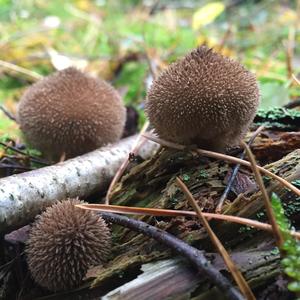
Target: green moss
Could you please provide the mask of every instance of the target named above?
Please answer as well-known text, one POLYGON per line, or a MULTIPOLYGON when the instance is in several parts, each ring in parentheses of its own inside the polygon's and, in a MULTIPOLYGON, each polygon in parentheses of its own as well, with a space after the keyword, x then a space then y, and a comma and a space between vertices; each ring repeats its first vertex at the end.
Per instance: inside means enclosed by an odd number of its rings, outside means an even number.
POLYGON ((198 174, 199 174, 199 178, 206 179, 208 178, 208 174, 207 171, 203 170, 200 170, 198 174))
POLYGON ((300 111, 295 110, 291 109, 287 109, 279 107, 274 107, 274 108, 266 110, 258 110, 257 114, 254 120, 254 123, 258 125, 263 125, 267 128, 270 128, 282 130, 298 130, 300 126, 300 111))
POLYGON ((299 214, 300 212, 300 197, 298 197, 292 201, 287 203, 283 203, 283 207, 285 212, 285 214, 288 218, 299 214))
POLYGON ((185 174, 181 175, 182 180, 185 182, 186 182, 190 180, 190 176, 188 174, 185 174))
POLYGON ((264 218, 265 216, 265 212, 260 212, 256 214, 256 216, 258 220, 264 218))

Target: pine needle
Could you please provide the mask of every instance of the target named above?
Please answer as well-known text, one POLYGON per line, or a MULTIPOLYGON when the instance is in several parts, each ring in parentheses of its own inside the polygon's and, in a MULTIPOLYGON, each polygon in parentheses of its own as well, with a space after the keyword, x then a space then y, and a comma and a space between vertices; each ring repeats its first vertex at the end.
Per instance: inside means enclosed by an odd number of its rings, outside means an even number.
MULTIPOLYGON (((108 212, 121 214, 132 215, 141 215, 174 217, 183 216, 196 216, 196 213, 193 211, 177 210, 154 208, 133 207, 115 205, 97 204, 77 204, 76 207, 87 210, 102 212, 108 212)), ((257 229, 267 231, 272 233, 272 229, 271 225, 254 220, 249 219, 236 216, 220 214, 210 213, 203 212, 202 214, 209 219, 213 219, 225 221, 240 224, 247 226, 253 227, 257 229)), ((290 234, 300 240, 300 232, 291 231, 290 234)))
MULTIPOLYGON (((229 179, 226 187, 222 195, 219 200, 215 211, 218 213, 221 213, 223 206, 224 202, 226 199, 228 195, 235 180, 240 168, 240 164, 237 164, 233 169, 229 179)), ((261 132, 265 127, 263 126, 265 125, 262 125, 258 127, 251 137, 248 143, 249 146, 253 143, 255 139, 261 132)), ((245 149, 241 154, 239 158, 242 159, 244 159, 245 153, 246 155, 245 149)))
POLYGON ((249 286, 245 279, 239 270, 222 244, 211 228, 208 222, 204 216, 199 206, 195 200, 193 196, 185 184, 177 177, 176 180, 177 183, 186 196, 190 204, 193 208, 207 232, 212 242, 215 246, 222 257, 225 263, 232 275, 235 281, 239 287, 242 293, 246 299, 251 300, 256 299, 249 286))
POLYGON ((0 60, 0 67, 1 67, 14 71, 14 72, 23 74, 30 77, 35 81, 39 80, 43 78, 43 76, 35 72, 19 66, 6 61, 0 60))
POLYGON ((279 249, 282 247, 284 239, 283 238, 278 225, 276 221, 269 196, 267 192, 261 175, 256 163, 254 156, 252 152, 246 143, 242 141, 241 143, 244 148, 245 149, 251 163, 253 172, 255 176, 257 182, 260 188, 263 198, 266 210, 267 215, 273 230, 274 238, 275 236, 276 243, 279 249))
MULTIPOLYGON (((109 204, 113 188, 122 176, 127 167, 129 163, 129 155, 123 162, 116 173, 110 184, 106 194, 105 203, 109 204)), ((143 126, 137 138, 135 143, 132 148, 131 153, 135 155, 137 154, 141 146, 143 145, 146 140, 144 136, 143 137, 143 133, 145 133, 149 126, 149 122, 147 121, 143 126)))
MULTIPOLYGON (((240 164, 249 168, 251 168, 251 163, 247 161, 231 156, 220 153, 215 152, 201 149, 195 149, 187 147, 186 146, 167 141, 164 140, 152 135, 152 134, 145 133, 143 136, 163 146, 179 150, 189 150, 193 152, 195 152, 201 155, 218 159, 226 161, 237 164, 240 164)), ((284 179, 279 176, 276 175, 262 167, 258 166, 257 167, 260 172, 264 173, 266 175, 275 179, 281 183, 284 186, 295 193, 296 195, 300 196, 300 190, 290 183, 288 182, 284 179)))
POLYGON ((293 74, 292 73, 292 77, 297 84, 300 85, 300 82, 298 78, 293 74))

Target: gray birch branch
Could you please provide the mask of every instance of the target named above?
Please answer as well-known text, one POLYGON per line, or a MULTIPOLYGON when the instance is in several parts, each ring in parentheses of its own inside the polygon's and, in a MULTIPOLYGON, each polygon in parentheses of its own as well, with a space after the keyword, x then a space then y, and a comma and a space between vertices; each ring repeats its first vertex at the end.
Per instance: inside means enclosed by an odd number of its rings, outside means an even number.
MULTIPOLYGON (((68 197, 85 197, 95 192, 106 189, 109 183, 122 163, 127 157, 137 136, 133 136, 122 140, 116 144, 96 150, 87 154, 77 157, 55 165, 16 175, 0 179, 0 233, 6 232, 11 229, 24 225, 30 221, 43 209, 58 200, 62 200, 68 197)), ((148 157, 158 148, 157 144, 147 141, 141 148, 139 154, 144 158, 148 157)))

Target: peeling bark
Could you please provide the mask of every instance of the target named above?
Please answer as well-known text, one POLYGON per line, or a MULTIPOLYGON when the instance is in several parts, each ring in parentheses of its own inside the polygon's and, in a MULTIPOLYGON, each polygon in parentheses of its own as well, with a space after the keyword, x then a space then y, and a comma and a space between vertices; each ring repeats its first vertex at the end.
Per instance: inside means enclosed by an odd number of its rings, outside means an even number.
POLYGON ((255 155, 256 159, 265 161, 270 162, 278 160, 289 153, 295 149, 300 149, 300 132, 279 132, 269 131, 265 130, 262 136, 257 137, 251 147, 252 150, 255 155))
MULTIPOLYGON (((0 233, 5 232, 13 228, 18 227, 27 223, 31 220, 43 209, 57 200, 61 200, 70 197, 85 197, 96 191, 104 190, 107 186, 122 162, 126 159, 137 136, 135 136, 122 140, 116 144, 96 150, 92 152, 66 161, 55 165, 24 173, 0 179, 0 233)), ((146 158, 150 156, 157 147, 157 144, 148 141, 140 150, 140 155, 146 158)))

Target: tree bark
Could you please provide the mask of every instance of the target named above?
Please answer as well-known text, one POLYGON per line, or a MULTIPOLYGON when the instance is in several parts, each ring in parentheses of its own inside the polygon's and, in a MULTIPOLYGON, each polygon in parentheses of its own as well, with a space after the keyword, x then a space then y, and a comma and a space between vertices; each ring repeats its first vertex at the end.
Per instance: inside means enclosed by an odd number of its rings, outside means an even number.
MULTIPOLYGON (((107 187, 110 181, 122 163, 127 157, 137 136, 124 139, 113 145, 96 150, 92 152, 66 161, 55 165, 28 172, 7 177, 0 180, 0 233, 6 232, 14 228, 24 225, 34 218, 43 209, 58 200, 62 200, 68 197, 85 197, 95 192, 103 190, 107 187)), ((140 155, 145 158, 149 157, 158 146, 154 143, 147 141, 140 150, 140 155)))

